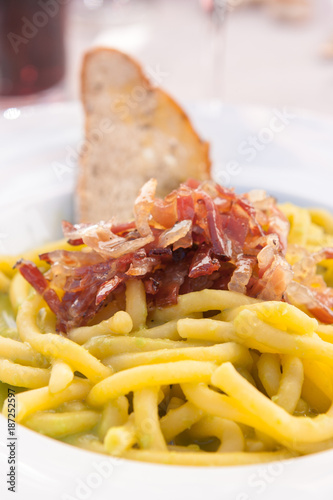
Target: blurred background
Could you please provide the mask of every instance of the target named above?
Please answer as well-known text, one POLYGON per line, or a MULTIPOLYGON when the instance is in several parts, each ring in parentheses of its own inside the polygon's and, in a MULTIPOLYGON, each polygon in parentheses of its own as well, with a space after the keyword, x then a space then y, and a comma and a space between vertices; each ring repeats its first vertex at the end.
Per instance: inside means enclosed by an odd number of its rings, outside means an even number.
POLYGON ((83 54, 93 46, 106 45, 125 51, 139 60, 153 83, 169 91, 175 99, 184 104, 198 133, 209 142, 213 178, 227 187, 234 186, 240 192, 255 188, 264 188, 281 201, 290 200, 304 206, 312 205, 333 208, 331 184, 333 156, 333 0, 0 0, 0 252, 17 252, 17 248, 29 248, 60 235, 60 219, 75 221, 73 192, 76 186, 78 158, 84 144, 83 115, 80 103, 80 71, 83 54))
POLYGON ((178 100, 221 100, 227 103, 302 108, 326 114, 333 113, 333 0, 0 0, 0 108, 5 108, 38 103, 78 100, 80 67, 83 53, 92 46, 109 45, 123 50, 139 59, 152 80, 170 92, 178 100))

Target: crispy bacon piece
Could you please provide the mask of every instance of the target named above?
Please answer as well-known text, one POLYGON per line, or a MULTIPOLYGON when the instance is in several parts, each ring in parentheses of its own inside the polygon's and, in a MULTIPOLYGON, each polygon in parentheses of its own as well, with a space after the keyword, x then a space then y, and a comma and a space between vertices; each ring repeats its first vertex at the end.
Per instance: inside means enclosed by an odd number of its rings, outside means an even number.
POLYGON ((333 248, 324 248, 317 252, 309 253, 306 249, 302 249, 303 257, 292 266, 294 278, 285 291, 285 297, 286 301, 296 306, 305 308, 320 321, 324 323, 333 323, 333 289, 327 286, 322 276, 317 273, 317 265, 324 260, 333 258, 333 248))
POLYGON ((252 257, 247 257, 242 254, 240 254, 237 259, 236 264, 236 268, 234 271, 228 284, 228 290, 240 293, 247 294, 247 287, 250 281, 251 277, 253 273, 253 269, 256 264, 256 259, 252 257))
POLYGON ((51 265, 60 264, 64 267, 71 268, 76 268, 85 265, 90 265, 101 262, 104 260, 100 255, 93 251, 86 252, 80 251, 76 251, 56 250, 56 251, 44 253, 39 256, 41 260, 46 262, 51 265))
POLYGON ((156 181, 152 180, 143 186, 134 208, 135 220, 121 225, 114 220, 91 225, 63 223, 64 233, 73 246, 73 252, 60 250, 40 255, 41 260, 49 264, 50 268, 44 275, 32 263, 22 262, 16 264, 21 273, 45 299, 57 316, 57 327, 59 331, 65 332, 72 328, 89 323, 101 308, 116 297, 121 297, 127 280, 140 279, 144 284, 149 308, 163 307, 177 303, 178 295, 207 288, 227 289, 265 300, 286 300, 304 307, 321 321, 333 322, 333 290, 327 287, 322 277, 318 276, 316 266, 321 260, 333 258, 333 249, 325 249, 319 253, 311 255, 305 251, 301 260, 291 269, 285 258, 289 225, 287 220, 277 207, 275 200, 263 191, 254 191, 240 195, 211 181, 200 182, 190 179, 163 199, 155 198, 156 181), (84 243, 83 251, 75 251, 75 246, 84 243), (61 289, 61 300, 54 289, 61 289))
POLYGON ((189 220, 193 221, 195 214, 195 209, 194 202, 191 190, 188 187, 184 188, 180 196, 177 196, 176 201, 176 208, 178 220, 189 220))
POLYGON ((263 245, 256 258, 257 262, 257 279, 255 279, 255 275, 251 277, 247 291, 248 294, 259 299, 266 300, 282 300, 287 287, 293 278, 293 273, 291 267, 283 256, 279 252, 280 245, 278 236, 275 234, 270 234, 264 238, 266 245, 261 237, 259 246, 263 245))
POLYGON ((78 246, 83 244, 83 242, 82 238, 78 237, 77 238, 75 234, 76 232, 76 227, 78 227, 78 225, 74 225, 67 221, 62 221, 62 229, 64 236, 68 239, 68 243, 73 246, 78 246))
POLYGON ((249 192, 246 196, 252 202, 256 215, 256 223, 265 229, 265 234, 275 234, 278 236, 281 248, 285 253, 287 246, 287 239, 289 232, 289 223, 287 219, 277 206, 274 198, 266 195, 265 191, 258 190, 249 192))
MULTIPOLYGON (((191 235, 192 229, 192 220, 183 220, 178 222, 171 228, 166 230, 161 234, 159 238, 158 245, 163 248, 178 242, 181 240, 184 242, 187 235, 191 235)), ((191 246, 192 242, 192 238, 190 237, 185 244, 181 245, 185 248, 191 246)))
POLYGON ((234 253, 242 253, 242 252, 247 235, 249 231, 249 222, 247 218, 242 215, 237 211, 236 207, 233 207, 231 211, 230 215, 224 214, 222 216, 222 222, 223 230, 230 240, 233 240, 233 249, 234 253))
POLYGON ((202 200, 205 206, 206 210, 206 215, 208 234, 215 254, 218 255, 227 257, 229 259, 232 255, 232 245, 231 241, 223 230, 222 221, 221 215, 212 198, 203 192, 199 193, 199 200, 202 200))
POLYGON ((136 229, 135 222, 135 221, 125 223, 117 224, 112 225, 111 230, 114 234, 120 235, 124 235, 129 233, 131 231, 136 229))
POLYGON ((116 276, 105 282, 100 286, 97 292, 95 301, 96 305, 98 305, 108 297, 111 292, 115 290, 122 281, 124 281, 124 277, 120 277, 116 275, 116 276))
POLYGON ((59 298, 55 291, 51 288, 49 283, 41 272, 36 265, 28 261, 22 259, 16 263, 15 268, 18 269, 21 274, 35 289, 44 299, 47 303, 52 311, 57 315, 60 311, 61 303, 59 298))
POLYGON ((154 255, 153 251, 149 252, 151 256, 147 256, 146 250, 142 249, 134 255, 129 268, 126 274, 130 277, 141 277, 146 275, 154 270, 160 263, 163 256, 167 254, 159 253, 161 254, 154 255))
POLYGON ((315 300, 309 306, 309 311, 320 321, 324 323, 329 323, 327 324, 333 323, 333 313, 332 309, 333 305, 333 292, 331 288, 326 288, 320 291, 316 291, 312 292, 314 296, 315 300))
POLYGON ((333 258, 333 248, 324 248, 319 251, 312 253, 310 253, 304 250, 302 258, 294 264, 293 269, 295 282, 296 281, 309 286, 325 287, 326 285, 322 277, 317 274, 317 265, 324 260, 333 258))
POLYGON ((320 321, 327 323, 333 323, 333 311, 330 309, 333 305, 333 297, 330 291, 331 298, 327 296, 324 291, 319 292, 295 281, 292 281, 287 288, 285 295, 287 302, 298 307, 304 307, 320 321))
POLYGON ((136 200, 134 206, 135 221, 136 227, 141 237, 145 237, 151 234, 151 229, 149 223, 150 213, 154 204, 155 193, 156 191, 157 183, 156 179, 150 179, 141 189, 139 195, 136 200))
POLYGON ((216 258, 212 257, 212 247, 205 244, 202 244, 197 250, 191 262, 189 273, 189 278, 196 278, 200 276, 204 276, 211 275, 215 271, 217 271, 220 267, 220 261, 216 258))
POLYGON ((132 233, 130 232, 125 236, 120 236, 112 231, 113 224, 113 220, 107 222, 101 221, 100 223, 91 225, 85 224, 80 224, 73 226, 71 230, 67 224, 66 229, 65 236, 69 237, 71 241, 81 241, 86 245, 106 259, 109 258, 117 258, 129 253, 135 252, 149 243, 155 240, 151 230, 151 228, 148 235, 139 238, 137 232, 132 233))
POLYGON ((185 278, 188 273, 188 259, 184 258, 182 261, 170 263, 167 268, 167 272, 161 271, 156 273, 159 284, 157 292, 149 302, 150 309, 153 307, 163 307, 176 304, 180 288, 184 282, 185 278))

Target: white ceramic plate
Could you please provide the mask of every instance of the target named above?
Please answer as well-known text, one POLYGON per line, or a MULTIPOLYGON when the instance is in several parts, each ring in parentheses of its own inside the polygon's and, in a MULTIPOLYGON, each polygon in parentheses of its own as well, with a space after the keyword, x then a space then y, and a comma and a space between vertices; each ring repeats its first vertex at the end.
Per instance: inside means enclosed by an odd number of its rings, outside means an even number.
MULTIPOLYGON (((17 430, 17 492, 15 498, 60 500, 111 499, 207 499, 211 500, 294 499, 331 499, 333 491, 333 451, 264 466, 251 466, 220 468, 199 468, 166 466, 110 459, 104 456, 71 447, 19 426, 17 430)), ((229 186, 235 185, 239 191, 257 187, 268 189, 282 201, 288 199, 304 205, 315 205, 333 208, 332 190, 333 172, 333 121, 309 116, 303 112, 296 111, 228 107, 216 103, 210 105, 198 104, 188 109, 199 132, 211 142, 215 177, 229 186)), ((1 161, 0 208, 0 253, 9 252, 17 253, 35 245, 60 236, 60 222, 62 218, 73 220, 73 194, 76 172, 76 161, 82 138, 82 115, 78 104, 59 104, 19 110, 6 110, 0 120, 1 161)), ((7 491, 8 453, 6 420, 0 416, 0 486, 1 498, 14 498, 13 494, 7 491)))

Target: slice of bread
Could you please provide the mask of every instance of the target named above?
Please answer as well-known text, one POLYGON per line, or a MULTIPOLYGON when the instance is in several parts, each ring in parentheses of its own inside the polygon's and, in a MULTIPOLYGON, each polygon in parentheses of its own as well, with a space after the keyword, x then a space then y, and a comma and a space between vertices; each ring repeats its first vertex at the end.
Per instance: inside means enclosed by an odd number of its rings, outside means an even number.
POLYGON ((153 177, 158 181, 158 195, 164 196, 183 181, 190 177, 201 180, 209 178, 210 165, 208 144, 200 139, 184 112, 168 94, 151 84, 138 64, 128 56, 116 50, 105 48, 96 48, 85 55, 82 70, 82 99, 86 116, 85 131, 85 140, 81 153, 77 193, 78 203, 78 217, 81 222, 95 222, 116 216, 118 221, 123 221, 133 216, 133 204, 141 186, 149 179, 153 177))

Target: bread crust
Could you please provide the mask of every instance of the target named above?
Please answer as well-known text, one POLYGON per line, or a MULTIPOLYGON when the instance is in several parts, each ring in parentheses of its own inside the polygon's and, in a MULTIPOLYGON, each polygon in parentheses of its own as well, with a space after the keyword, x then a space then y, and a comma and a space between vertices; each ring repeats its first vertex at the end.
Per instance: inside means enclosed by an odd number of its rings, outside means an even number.
POLYGON ((85 114, 85 142, 80 155, 78 184, 77 189, 78 215, 79 221, 94 222, 117 215, 121 221, 131 216, 134 199, 142 183, 150 177, 156 177, 159 183, 158 194, 163 196, 189 176, 201 180, 209 178, 210 174, 209 144, 201 139, 193 127, 187 115, 169 94, 157 87, 153 86, 138 63, 129 56, 115 49, 99 47, 86 52, 83 61, 81 75, 81 97, 85 114), (103 133, 101 124, 109 120, 114 129, 109 133, 103 133), (105 184, 111 184, 112 200, 105 199, 105 184), (111 183, 119 184, 119 192, 111 183), (137 101, 130 102, 134 94, 137 101), (128 197, 122 190, 128 189, 128 197), (102 139, 97 140, 98 133, 102 139), (96 140, 92 140, 95 133, 96 140))

